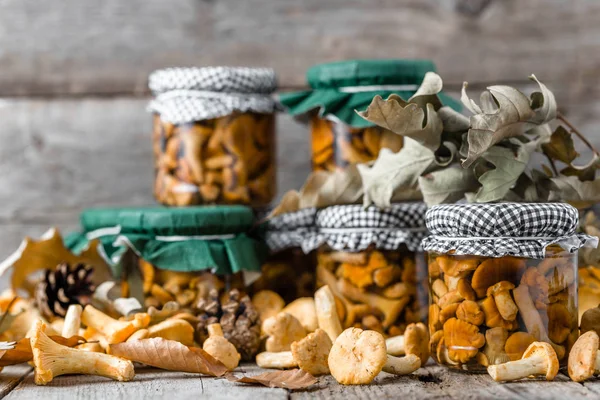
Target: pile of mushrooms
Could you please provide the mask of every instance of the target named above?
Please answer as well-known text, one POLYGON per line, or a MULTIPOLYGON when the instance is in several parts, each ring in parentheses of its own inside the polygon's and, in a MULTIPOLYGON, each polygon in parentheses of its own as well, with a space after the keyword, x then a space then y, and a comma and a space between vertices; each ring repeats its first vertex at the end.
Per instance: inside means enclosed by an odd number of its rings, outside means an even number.
POLYGON ((262 328, 267 337, 265 344, 266 351, 258 354, 256 360, 259 367, 285 369, 298 367, 314 375, 331 374, 340 384, 369 384, 382 371, 397 375, 404 375, 412 373, 426 363, 429 356, 429 337, 427 327, 421 323, 409 325, 403 336, 386 339, 377 331, 354 328, 343 330, 336 306, 336 299, 329 286, 325 285, 316 291, 311 309, 309 300, 303 300, 287 310, 293 312, 297 308, 302 309, 302 322, 285 309, 263 321, 262 328))

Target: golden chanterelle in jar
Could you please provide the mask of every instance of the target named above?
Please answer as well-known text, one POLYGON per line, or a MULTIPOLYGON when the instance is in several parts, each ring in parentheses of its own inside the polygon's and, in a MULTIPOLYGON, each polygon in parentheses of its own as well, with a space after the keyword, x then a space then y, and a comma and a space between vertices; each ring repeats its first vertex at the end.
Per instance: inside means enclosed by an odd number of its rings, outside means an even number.
POLYGON ((437 362, 452 368, 474 371, 484 371, 487 366, 520 359, 527 347, 535 341, 547 342, 552 346, 560 363, 565 365, 570 350, 579 335, 577 297, 577 250, 584 245, 594 245, 595 240, 588 236, 575 233, 578 221, 578 211, 568 204, 554 203, 544 204, 501 203, 497 204, 461 204, 434 206, 427 213, 427 226, 432 234, 423 240, 423 248, 427 251, 430 295, 429 320, 431 353, 437 362))

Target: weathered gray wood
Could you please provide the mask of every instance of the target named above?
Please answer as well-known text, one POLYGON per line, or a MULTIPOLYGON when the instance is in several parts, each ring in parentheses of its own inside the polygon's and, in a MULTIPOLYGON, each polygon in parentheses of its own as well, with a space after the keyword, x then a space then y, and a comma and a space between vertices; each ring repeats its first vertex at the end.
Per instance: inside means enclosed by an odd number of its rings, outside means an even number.
MULTIPOLYGON (((330 376, 320 377, 317 384, 305 390, 287 392, 286 390, 235 384, 222 379, 204 377, 200 379, 198 375, 164 371, 148 368, 137 369, 135 378, 132 382, 120 383, 97 377, 83 376, 64 376, 55 378, 52 383, 45 387, 34 386, 32 373, 27 375, 5 399, 62 400, 111 398, 115 400, 144 398, 151 399, 182 399, 204 397, 220 399, 283 399, 290 398, 295 400, 308 399, 340 399, 349 400, 358 399, 403 398, 436 399, 446 398, 463 400, 472 399, 533 399, 537 398, 552 399, 583 399, 594 398, 598 396, 597 382, 591 381, 582 385, 569 381, 567 377, 561 374, 552 383, 541 379, 507 383, 495 383, 487 374, 470 374, 452 371, 440 366, 430 365, 411 375, 398 377, 382 372, 371 385, 353 386, 341 386, 330 376)), ((242 368, 247 375, 254 375, 265 371, 253 365, 244 365, 242 368)), ((241 371, 235 374, 241 376, 241 371)))
MULTIPOLYGON (((90 376, 59 376, 46 386, 36 386, 33 381, 33 373, 29 374, 5 399, 51 400, 100 399, 123 400, 144 399, 195 399, 200 398, 253 400, 260 399, 268 400, 287 399, 287 391, 283 389, 249 386, 239 386, 230 382, 223 378, 202 377, 197 374, 190 374, 165 371, 149 368, 136 368, 136 375, 134 380, 130 382, 115 382, 105 378, 90 376)), ((259 373, 258 367, 248 365, 243 368, 251 375, 259 373)))
POLYGON ((283 85, 303 85, 306 68, 318 62, 351 58, 423 57, 434 59, 446 80, 457 85, 467 78, 475 82, 495 82, 499 80, 523 80, 534 71, 540 78, 572 86, 572 90, 585 93, 599 89, 588 86, 600 65, 600 3, 588 0, 559 1, 529 0, 458 1, 454 0, 349 1, 345 0, 286 2, 267 0, 223 0, 213 1, 179 0, 166 2, 158 0, 102 1, 63 0, 59 6, 41 5, 35 0, 4 1, 0 18, 0 94, 139 93, 146 90, 146 76, 155 68, 177 65, 271 65, 278 71, 283 85))
POLYGON ((0 398, 2 398, 15 388, 26 376, 33 369, 27 365, 16 365, 14 366, 10 366, 3 368, 0 374, 0 398))

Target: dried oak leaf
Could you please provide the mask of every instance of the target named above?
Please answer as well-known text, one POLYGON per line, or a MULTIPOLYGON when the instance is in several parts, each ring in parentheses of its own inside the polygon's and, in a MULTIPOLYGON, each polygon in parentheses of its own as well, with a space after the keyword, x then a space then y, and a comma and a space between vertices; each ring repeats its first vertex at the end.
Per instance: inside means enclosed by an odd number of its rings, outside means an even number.
POLYGON ((497 146, 493 146, 486 151, 481 157, 496 167, 483 173, 478 179, 482 186, 470 200, 474 202, 492 202, 504 199, 509 192, 515 185, 520 176, 524 172, 530 157, 529 152, 525 150, 524 146, 519 146, 516 151, 503 147, 497 146))
POLYGON ((403 148, 397 153, 393 153, 388 149, 382 149, 371 167, 367 164, 358 164, 358 170, 362 177, 364 192, 363 202, 366 207, 372 203, 379 207, 386 208, 390 206, 392 197, 401 189, 402 197, 396 200, 413 200, 421 198, 418 188, 418 178, 436 163, 436 158, 434 152, 410 138, 406 138, 403 148))
POLYGON ((600 179, 582 182, 575 176, 559 176, 559 177, 551 179, 553 186, 550 193, 550 201, 562 200, 579 205, 590 205, 600 201, 600 179))
POLYGON ((551 136, 550 142, 542 145, 542 150, 549 158, 560 161, 568 165, 570 165, 579 155, 575 148, 573 139, 570 133, 562 126, 558 126, 551 136))
POLYGON ((94 267, 93 282, 96 285, 105 281, 110 280, 111 275, 109 267, 98 251, 99 243, 95 240, 91 241, 87 249, 78 255, 73 254, 65 247, 60 233, 55 227, 48 231, 37 241, 27 237, 23 241, 16 252, 15 252, 0 264, 0 277, 12 268, 11 285, 14 290, 24 288, 26 282, 29 275, 38 271, 47 269, 54 268, 59 264, 65 262, 75 266, 80 263, 94 267))
POLYGON ((556 102, 553 93, 532 74, 529 78, 539 84, 541 90, 528 97, 517 89, 507 86, 490 86, 481 96, 481 107, 467 96, 466 92, 467 82, 463 84, 461 99, 463 103, 474 115, 470 117, 471 126, 468 133, 468 154, 462 165, 468 167, 491 147, 505 139, 521 135, 535 127, 546 123, 556 118, 557 110, 556 102))
POLYGON ((479 185, 471 169, 455 168, 448 168, 429 173, 419 177, 419 186, 425 203, 429 206, 445 203, 453 203, 464 198, 466 193, 475 191, 479 185))
POLYGON ((261 385, 273 388, 282 388, 291 390, 304 389, 316 383, 317 379, 309 373, 300 369, 291 370, 268 372, 253 376, 252 377, 246 376, 238 378, 231 374, 226 375, 227 379, 232 382, 261 385))
POLYGON ((110 345, 110 354, 158 368, 168 370, 203 374, 214 376, 222 376, 227 372, 227 368, 220 362, 200 348, 186 346, 178 342, 157 337, 157 338, 144 339, 135 341, 110 345))
POLYGON ((436 151, 440 147, 443 124, 436 111, 440 104, 437 94, 442 90, 442 80, 438 75, 428 71, 421 86, 412 98, 407 101, 394 94, 390 95, 386 101, 379 96, 375 96, 365 112, 357 112, 363 118, 399 135, 411 138, 432 151, 436 151))
MULTIPOLYGON (((0 342, 0 368, 11 365, 15 365, 31 361, 33 358, 32 350, 29 338, 24 338, 17 342, 0 342)), ((73 347, 86 341, 83 337, 75 336, 68 338, 53 335, 49 337, 54 341, 60 344, 69 347, 73 347)))

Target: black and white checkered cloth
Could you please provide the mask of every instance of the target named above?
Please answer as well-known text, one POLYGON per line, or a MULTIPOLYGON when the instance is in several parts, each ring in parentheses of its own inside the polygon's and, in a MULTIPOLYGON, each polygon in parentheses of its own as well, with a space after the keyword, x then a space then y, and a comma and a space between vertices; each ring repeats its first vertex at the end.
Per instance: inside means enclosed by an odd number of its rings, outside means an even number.
POLYGON ((295 247, 303 247, 304 241, 310 240, 316 233, 316 227, 315 222, 316 212, 316 208, 307 208, 294 212, 282 214, 267 220, 264 234, 267 245, 272 252, 276 252, 295 247))
POLYGON ((277 87, 276 76, 273 70, 268 68, 226 67, 206 67, 202 68, 171 68, 159 70, 152 73, 149 78, 149 87, 155 96, 148 106, 148 112, 159 113, 163 121, 178 124, 221 117, 236 111, 243 112, 272 113, 276 108, 276 103, 271 95, 277 87))
POLYGON ((508 255, 540 259, 544 257, 547 245, 557 244, 569 252, 573 252, 584 246, 596 247, 598 242, 597 238, 583 234, 576 234, 579 219, 577 210, 568 204, 560 203, 498 203, 494 204, 458 204, 434 206, 426 213, 426 224, 431 234, 423 240, 422 247, 427 251, 442 253, 452 252, 457 255, 474 255, 492 257, 499 257, 508 255))
POLYGON ((328 207, 318 211, 316 218, 317 233, 303 243, 303 251, 308 252, 326 244, 334 250, 356 252, 365 250, 372 245, 381 250, 398 250, 403 244, 411 251, 420 251, 420 243, 427 234, 425 226, 425 217, 426 207, 424 203, 413 202, 393 204, 389 209, 381 209, 373 206, 365 208, 361 205, 344 205, 328 207))

